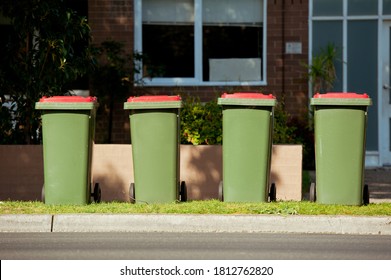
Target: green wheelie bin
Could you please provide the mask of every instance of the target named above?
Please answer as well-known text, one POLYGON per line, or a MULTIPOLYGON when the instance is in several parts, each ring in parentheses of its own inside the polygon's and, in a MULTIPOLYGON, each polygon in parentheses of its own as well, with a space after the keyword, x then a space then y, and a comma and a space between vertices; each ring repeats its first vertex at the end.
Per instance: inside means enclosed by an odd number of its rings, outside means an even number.
POLYGON ((180 182, 179 157, 180 143, 179 139, 180 111, 182 104, 181 96, 157 95, 155 96, 150 96, 130 97, 124 104, 124 109, 129 110, 130 126, 130 132, 132 147, 133 160, 134 182, 130 182, 129 195, 131 203, 167 203, 177 201, 187 201, 187 195, 186 185, 184 181, 180 182))
POLYGON ((219 189, 219 198, 221 201, 234 202, 264 202, 276 200, 276 187, 274 183, 269 186, 270 176, 271 154, 274 111, 274 107, 276 104, 276 98, 272 95, 268 95, 257 93, 240 93, 228 94, 224 93, 218 100, 218 104, 222 106, 223 112, 223 180, 220 184, 219 189))
POLYGON ((42 111, 42 125, 43 147, 44 171, 44 186, 42 190, 42 199, 45 203, 54 205, 65 204, 85 205, 91 202, 91 196, 96 203, 101 201, 101 191, 98 183, 93 184, 92 180, 91 167, 93 145, 95 126, 95 117, 97 105, 97 99, 93 97, 69 96, 54 96, 52 97, 43 97, 35 104, 35 108, 42 111))
POLYGON ((361 205, 369 203, 369 193, 368 186, 364 184, 365 152, 367 117, 367 108, 372 104, 371 100, 367 94, 347 93, 328 93, 324 94, 317 94, 310 100, 314 110, 315 144, 316 182, 311 183, 310 188, 310 200, 325 204, 361 205))

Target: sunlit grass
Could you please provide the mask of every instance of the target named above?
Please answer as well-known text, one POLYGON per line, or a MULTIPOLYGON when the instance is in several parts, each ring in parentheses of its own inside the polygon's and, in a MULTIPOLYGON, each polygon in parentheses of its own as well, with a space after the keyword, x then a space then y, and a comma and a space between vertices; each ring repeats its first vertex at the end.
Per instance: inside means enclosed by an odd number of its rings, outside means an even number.
POLYGON ((303 215, 357 215, 380 216, 391 216, 391 203, 371 204, 364 206, 324 205, 304 201, 302 202, 284 202, 262 203, 235 203, 221 202, 217 200, 209 200, 205 201, 195 201, 183 203, 151 204, 132 204, 124 202, 111 202, 95 204, 95 203, 83 206, 69 205, 46 205, 41 202, 35 201, 28 202, 14 201, 4 201, 0 202, 0 214, 37 214, 94 213, 117 214, 246 214, 303 215))

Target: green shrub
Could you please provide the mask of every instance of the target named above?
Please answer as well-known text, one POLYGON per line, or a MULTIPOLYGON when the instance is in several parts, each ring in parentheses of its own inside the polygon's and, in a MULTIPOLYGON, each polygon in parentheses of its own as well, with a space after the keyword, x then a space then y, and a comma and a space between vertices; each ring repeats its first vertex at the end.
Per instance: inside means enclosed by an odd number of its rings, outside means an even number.
POLYGON ((289 125, 290 118, 289 114, 284 110, 284 103, 278 102, 274 109, 274 116, 273 139, 273 143, 278 144, 296 144, 301 142, 297 134, 296 136, 297 127, 289 125))
POLYGON ((209 145, 220 144, 222 143, 222 110, 215 100, 203 104, 198 98, 192 97, 188 97, 184 99, 183 106, 181 110, 181 144, 189 144, 198 145, 205 144, 209 145))
POLYGON ((63 95, 69 90, 71 85, 79 78, 83 77, 94 64, 88 45, 91 38, 90 28, 86 17, 81 17, 61 0, 44 1, 40 0, 1 0, 0 5, 0 14, 12 22, 10 36, 2 36, 2 42, 0 48, 0 98, 12 104, 10 108, 1 110, 1 126, 6 125, 6 138, 2 138, 1 142, 7 141, 8 144, 37 144, 41 142, 41 133, 36 133, 40 128, 40 111, 34 110, 35 103, 43 96, 63 95), (2 119, 8 117, 8 121, 2 119))

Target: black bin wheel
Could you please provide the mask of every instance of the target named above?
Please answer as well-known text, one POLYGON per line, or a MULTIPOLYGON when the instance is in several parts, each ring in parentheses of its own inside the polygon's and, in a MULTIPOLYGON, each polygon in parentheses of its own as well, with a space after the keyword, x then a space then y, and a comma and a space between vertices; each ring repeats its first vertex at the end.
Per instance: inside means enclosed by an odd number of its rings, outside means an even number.
POLYGON ((311 202, 315 202, 316 200, 316 185, 313 181, 310 185, 309 194, 309 199, 311 202))
POLYGON ((363 203, 364 205, 368 205, 369 203, 369 187, 366 183, 364 186, 363 193, 363 203))
POLYGON ((92 193, 93 197, 95 203, 100 203, 101 201, 101 189, 99 185, 99 183, 95 183, 94 188, 93 195, 92 193))
POLYGON ((186 202, 187 200, 187 187, 185 181, 182 181, 180 184, 180 201, 182 202, 186 202))
POLYGON ((135 198, 135 183, 131 183, 129 189, 129 193, 130 203, 135 203, 136 199, 135 198))
POLYGON ((275 183, 272 183, 270 187, 269 195, 270 201, 271 202, 275 202, 276 200, 276 187, 275 183))

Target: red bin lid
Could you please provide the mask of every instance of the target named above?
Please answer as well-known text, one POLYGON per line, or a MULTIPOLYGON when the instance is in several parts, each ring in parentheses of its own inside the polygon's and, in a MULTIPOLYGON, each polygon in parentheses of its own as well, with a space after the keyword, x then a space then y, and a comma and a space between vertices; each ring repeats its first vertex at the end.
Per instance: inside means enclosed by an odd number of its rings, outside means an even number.
POLYGON ((127 102, 165 102, 180 101, 181 99, 181 97, 177 95, 176 96, 162 95, 144 95, 146 96, 130 97, 127 100, 127 102))
POLYGON ((332 93, 321 94, 319 93, 315 94, 313 98, 334 98, 343 99, 347 98, 351 99, 364 98, 369 98, 369 97, 366 93, 360 94, 349 92, 330 92, 332 93))
POLYGON ((274 98, 276 97, 271 94, 253 93, 240 92, 238 93, 229 94, 227 93, 223 93, 221 96, 221 98, 225 98, 250 99, 276 99, 274 98))
POLYGON ((73 103, 92 102, 96 102, 98 98, 90 96, 86 97, 78 96, 57 96, 47 97, 43 96, 39 101, 40 102, 47 102, 66 103, 73 103))

